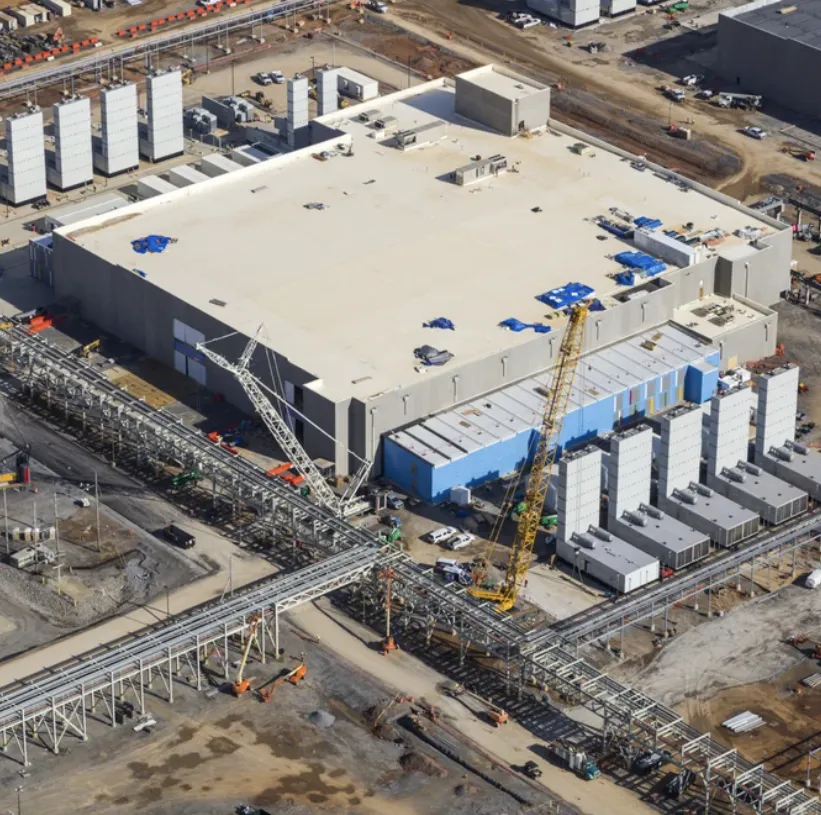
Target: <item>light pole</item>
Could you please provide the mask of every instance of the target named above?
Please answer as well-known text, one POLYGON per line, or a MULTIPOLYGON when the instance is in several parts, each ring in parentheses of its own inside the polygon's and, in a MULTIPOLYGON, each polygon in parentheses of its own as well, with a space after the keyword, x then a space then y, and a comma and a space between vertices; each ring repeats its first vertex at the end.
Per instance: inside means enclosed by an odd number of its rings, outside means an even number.
POLYGON ((22 815, 21 799, 21 795, 24 788, 21 786, 16 787, 17 797, 17 815, 22 815))

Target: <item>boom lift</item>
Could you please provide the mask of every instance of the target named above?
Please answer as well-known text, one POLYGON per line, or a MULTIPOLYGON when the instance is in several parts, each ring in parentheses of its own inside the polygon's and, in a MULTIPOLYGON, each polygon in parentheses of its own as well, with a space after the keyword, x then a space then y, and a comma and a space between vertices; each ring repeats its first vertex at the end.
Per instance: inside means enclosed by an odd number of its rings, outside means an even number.
POLYGON ((262 619, 259 615, 255 615, 250 624, 247 641, 243 650, 242 656, 233 685, 233 692, 235 696, 239 697, 249 690, 251 683, 249 679, 244 678, 244 672, 249 655, 251 647, 255 639, 256 632, 262 619))
POLYGON ((266 390, 277 399, 288 413, 296 413, 296 409, 281 396, 273 391, 248 369, 259 340, 260 329, 255 337, 250 340, 237 363, 231 363, 202 343, 197 343, 197 350, 219 367, 233 374, 283 452, 302 477, 317 501, 340 517, 345 517, 359 511, 357 492, 371 470, 372 462, 363 460, 359 470, 352 478, 344 494, 340 496, 333 490, 304 449, 280 410, 276 409, 266 394, 266 390))
POLYGON ((256 693, 261 701, 266 703, 270 701, 273 695, 274 689, 286 681, 295 686, 306 677, 307 667, 303 661, 291 671, 277 677, 256 689, 256 693))
MULTIPOLYGON (((508 560, 504 582, 493 589, 474 584, 468 591, 473 597, 494 602, 499 611, 508 611, 514 606, 530 564, 549 484, 552 466, 555 460, 557 444, 573 383, 583 340, 584 327, 588 313, 588 305, 578 304, 573 306, 560 348, 558 358, 544 404, 541 428, 533 461, 531 465, 524 497, 525 507, 520 515, 515 537, 508 560)), ((485 565, 490 563, 493 550, 501 531, 502 523, 516 490, 519 479, 513 479, 509 488, 506 503, 492 532, 490 546, 485 559, 485 565)))

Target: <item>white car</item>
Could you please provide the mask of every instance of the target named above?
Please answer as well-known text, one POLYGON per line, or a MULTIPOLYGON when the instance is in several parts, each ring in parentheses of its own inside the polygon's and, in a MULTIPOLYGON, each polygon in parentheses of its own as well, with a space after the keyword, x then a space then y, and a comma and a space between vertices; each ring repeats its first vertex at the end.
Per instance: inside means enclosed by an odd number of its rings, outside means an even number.
POLYGON ((253 80, 259 84, 265 86, 272 84, 274 81, 272 77, 269 73, 265 72, 259 72, 252 77, 253 80))
POLYGON ((454 551, 459 550, 468 546, 476 540, 475 536, 469 533, 460 533, 449 540, 447 545, 449 549, 454 551))
POLYGON ((452 527, 448 526, 431 531, 427 536, 429 542, 433 544, 443 543, 455 535, 456 535, 458 530, 452 527))
POLYGON ((275 70, 270 72, 269 76, 273 83, 278 84, 285 84, 285 78, 282 72, 278 70, 275 70))
POLYGON ((762 140, 766 138, 768 134, 760 128, 752 126, 746 126, 742 132, 750 137, 758 140, 762 140))

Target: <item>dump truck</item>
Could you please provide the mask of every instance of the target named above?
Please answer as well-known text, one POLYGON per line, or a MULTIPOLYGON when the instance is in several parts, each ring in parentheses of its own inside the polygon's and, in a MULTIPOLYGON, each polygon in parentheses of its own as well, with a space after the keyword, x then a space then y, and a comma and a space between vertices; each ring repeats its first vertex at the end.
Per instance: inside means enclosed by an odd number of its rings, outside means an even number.
POLYGON ((580 777, 588 781, 596 779, 600 774, 600 770, 595 761, 582 750, 567 744, 560 742, 556 742, 551 745, 551 751, 561 765, 574 772, 580 777))

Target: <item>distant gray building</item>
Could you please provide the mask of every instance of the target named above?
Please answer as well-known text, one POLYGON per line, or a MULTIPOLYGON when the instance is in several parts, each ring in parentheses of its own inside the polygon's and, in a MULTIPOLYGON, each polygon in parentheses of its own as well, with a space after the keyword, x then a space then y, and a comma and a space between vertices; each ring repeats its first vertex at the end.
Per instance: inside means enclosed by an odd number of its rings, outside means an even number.
POLYGON ((821 114, 821 85, 813 79, 821 75, 821 0, 757 0, 752 3, 719 14, 718 36, 719 50, 719 71, 732 85, 731 89, 758 94, 787 108, 814 116, 821 114))

